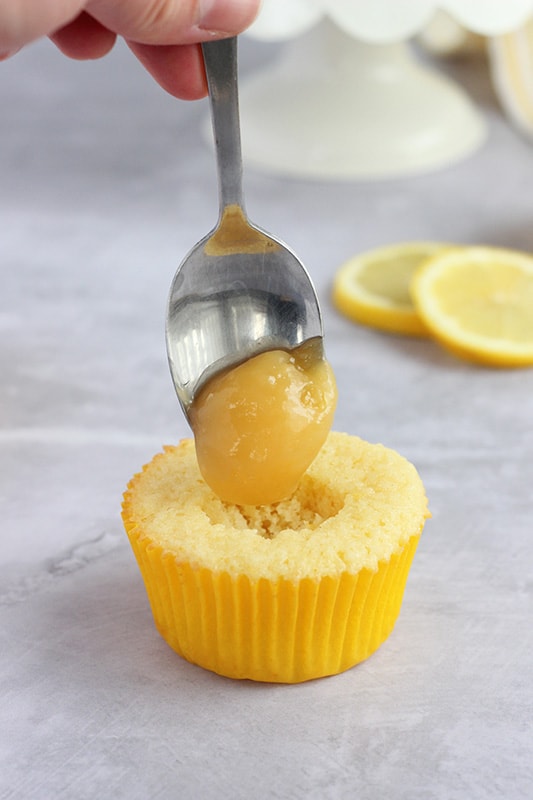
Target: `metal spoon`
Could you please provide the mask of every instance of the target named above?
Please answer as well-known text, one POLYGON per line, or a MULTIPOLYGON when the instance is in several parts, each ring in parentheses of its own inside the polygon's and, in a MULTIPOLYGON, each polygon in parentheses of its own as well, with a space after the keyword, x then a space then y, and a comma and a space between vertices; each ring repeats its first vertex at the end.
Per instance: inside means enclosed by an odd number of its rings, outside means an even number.
POLYGON ((322 353, 322 321, 316 293, 304 266, 282 242, 249 222, 243 207, 241 145, 240 140, 237 77, 237 39, 232 38, 203 44, 202 48, 208 83, 219 179, 219 220, 215 229, 193 247, 180 265, 172 282, 167 310, 166 337, 169 365, 179 401, 187 417, 197 392, 215 374, 267 350, 294 348, 311 339, 317 339, 317 353, 322 353))

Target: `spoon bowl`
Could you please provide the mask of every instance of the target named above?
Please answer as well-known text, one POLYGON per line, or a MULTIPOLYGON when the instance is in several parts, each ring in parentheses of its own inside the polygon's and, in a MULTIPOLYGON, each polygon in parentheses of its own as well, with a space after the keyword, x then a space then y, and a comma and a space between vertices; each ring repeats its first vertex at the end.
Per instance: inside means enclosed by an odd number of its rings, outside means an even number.
POLYGON ((166 337, 169 365, 179 401, 187 417, 198 392, 211 377, 264 351, 277 349, 290 350, 312 339, 317 341, 316 354, 322 353, 322 322, 317 296, 305 267, 292 251, 280 240, 251 223, 244 210, 242 191, 242 166, 238 110, 236 38, 205 43, 202 47, 209 89, 210 103, 217 156, 220 214, 217 226, 193 248, 181 263, 172 282, 167 310, 166 337))

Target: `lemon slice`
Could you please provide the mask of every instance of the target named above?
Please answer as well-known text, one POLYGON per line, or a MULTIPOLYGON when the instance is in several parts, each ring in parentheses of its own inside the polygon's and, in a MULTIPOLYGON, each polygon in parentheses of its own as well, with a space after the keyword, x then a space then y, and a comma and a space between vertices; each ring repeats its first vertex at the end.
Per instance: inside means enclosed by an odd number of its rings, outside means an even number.
POLYGON ((412 296, 419 314, 432 335, 455 354, 478 363, 499 366, 523 366, 533 364, 533 257, 525 253, 488 247, 467 247, 447 250, 433 257, 415 274, 412 285, 412 296))
POLYGON ((446 248, 443 244, 427 242, 413 242, 396 244, 378 248, 354 257, 341 266, 334 278, 332 296, 335 306, 350 319, 369 326, 397 333, 422 336, 428 335, 427 328, 420 318, 413 304, 409 289, 414 273, 429 257, 446 248))

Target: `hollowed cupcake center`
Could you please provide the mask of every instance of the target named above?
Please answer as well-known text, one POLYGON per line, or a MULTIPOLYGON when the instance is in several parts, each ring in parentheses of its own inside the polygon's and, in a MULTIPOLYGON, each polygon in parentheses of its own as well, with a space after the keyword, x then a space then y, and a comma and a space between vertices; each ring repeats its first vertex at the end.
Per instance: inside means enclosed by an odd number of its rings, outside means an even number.
MULTIPOLYGON (((335 516, 344 506, 344 497, 330 486, 307 475, 302 481, 296 492, 289 498, 278 503, 261 506, 232 506, 224 504, 224 515, 226 523, 230 522, 234 527, 254 530, 266 538, 273 538, 282 531, 314 530, 328 519, 335 516)), ((222 522, 218 514, 209 513, 212 523, 222 522)))

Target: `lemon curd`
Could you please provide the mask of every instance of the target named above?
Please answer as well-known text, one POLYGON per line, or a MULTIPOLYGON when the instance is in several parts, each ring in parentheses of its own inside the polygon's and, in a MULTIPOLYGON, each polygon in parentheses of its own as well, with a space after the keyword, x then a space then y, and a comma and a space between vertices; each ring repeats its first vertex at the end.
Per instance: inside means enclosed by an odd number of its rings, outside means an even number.
POLYGON ((214 377, 201 389, 193 404, 190 414, 199 468, 205 481, 222 500, 239 505, 264 505, 281 501, 291 494, 325 442, 332 424, 337 398, 337 391, 333 370, 323 356, 321 340, 312 340, 291 351, 277 350, 264 352, 214 377))

